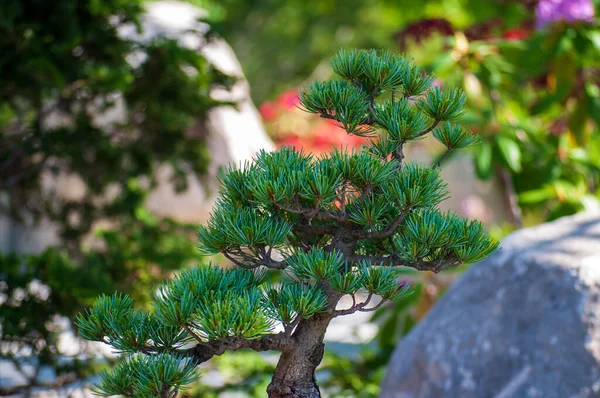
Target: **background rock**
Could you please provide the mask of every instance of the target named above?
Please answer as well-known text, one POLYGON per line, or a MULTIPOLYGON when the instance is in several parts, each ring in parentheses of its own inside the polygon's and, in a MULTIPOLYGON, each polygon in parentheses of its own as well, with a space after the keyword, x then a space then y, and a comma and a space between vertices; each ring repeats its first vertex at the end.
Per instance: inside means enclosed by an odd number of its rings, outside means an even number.
POLYGON ((382 385, 381 398, 481 398, 538 397, 551 398, 600 397, 600 213, 584 213, 510 234, 502 243, 502 250, 486 260, 473 266, 459 278, 431 311, 396 348, 382 385))

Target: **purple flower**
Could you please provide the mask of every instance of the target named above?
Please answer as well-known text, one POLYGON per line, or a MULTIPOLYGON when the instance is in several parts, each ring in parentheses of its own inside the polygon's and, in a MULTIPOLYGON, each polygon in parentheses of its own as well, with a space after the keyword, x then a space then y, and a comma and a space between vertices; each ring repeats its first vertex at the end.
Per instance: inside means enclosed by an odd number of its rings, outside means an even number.
POLYGON ((540 0, 536 7, 536 26, 538 29, 543 27, 550 23, 558 21, 572 22, 579 21, 594 22, 594 7, 591 0, 540 0))

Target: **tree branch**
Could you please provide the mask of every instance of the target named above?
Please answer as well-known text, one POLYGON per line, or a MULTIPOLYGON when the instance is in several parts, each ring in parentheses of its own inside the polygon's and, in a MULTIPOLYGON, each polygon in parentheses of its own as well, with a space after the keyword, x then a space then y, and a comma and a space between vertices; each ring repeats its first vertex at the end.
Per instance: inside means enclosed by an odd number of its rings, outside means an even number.
POLYGON ((446 158, 450 153, 453 150, 450 148, 449 147, 436 163, 434 166, 434 168, 439 168, 441 164, 446 158))
POLYGON ((271 350, 282 351, 291 349, 295 344, 295 339, 283 333, 265 335, 256 339, 248 339, 237 337, 230 337, 199 343, 194 347, 187 350, 179 351, 180 355, 193 358, 200 363, 204 362, 215 356, 221 355, 227 351, 235 351, 241 349, 248 348, 258 352, 271 350))
POLYGON ((371 124, 375 122, 375 99, 377 95, 379 88, 380 87, 375 86, 369 97, 369 107, 368 105, 369 113, 368 124, 371 124))
POLYGON ((400 168, 402 164, 404 158, 403 147, 405 143, 401 142, 392 153, 392 157, 398 161, 397 169, 398 168, 400 168))
POLYGON ((336 232, 336 227, 332 226, 319 225, 297 224, 293 226, 292 230, 302 232, 308 234, 313 234, 317 235, 322 234, 332 234, 336 232))
POLYGON ((370 312, 374 311, 378 309, 389 300, 382 299, 378 304, 373 307, 369 308, 362 308, 358 310, 361 312, 370 312))
POLYGON ((248 265, 238 260, 231 255, 227 251, 223 251, 222 253, 225 257, 236 265, 241 267, 242 268, 252 270, 250 269, 254 269, 258 267, 258 265, 248 265))
POLYGON ((349 308, 344 310, 338 310, 334 311, 334 316, 339 316, 351 314, 357 311, 363 311, 363 308, 367 306, 371 300, 373 296, 373 292, 369 292, 369 293, 365 301, 361 303, 357 304, 356 301, 354 293, 352 296, 353 301, 353 305, 349 308))
POLYGON ((284 269, 287 265, 285 261, 276 261, 271 258, 271 253, 272 249, 270 248, 268 252, 262 247, 260 246, 258 255, 254 255, 246 253, 239 248, 235 250, 231 249, 222 251, 222 254, 228 259, 236 265, 246 269, 254 269, 262 266, 273 269, 284 269), (237 259, 233 256, 241 257, 241 261, 237 259))
POLYGON ((438 123, 439 125, 440 120, 436 119, 434 119, 434 121, 431 126, 418 134, 415 138, 418 138, 423 136, 427 134, 437 127, 438 123))
POLYGON ((291 336, 295 328, 301 320, 303 318, 299 315, 297 315, 295 319, 290 323, 286 325, 284 325, 285 332, 284 332, 286 336, 291 336))

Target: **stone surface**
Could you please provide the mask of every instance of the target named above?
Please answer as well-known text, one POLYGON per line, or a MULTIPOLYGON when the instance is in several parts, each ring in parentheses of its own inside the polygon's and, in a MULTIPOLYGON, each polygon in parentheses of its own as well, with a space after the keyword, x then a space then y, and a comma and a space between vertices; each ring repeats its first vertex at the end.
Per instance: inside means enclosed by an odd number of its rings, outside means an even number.
POLYGON ((600 397, 600 212, 576 215, 514 233, 503 240, 501 251, 465 272, 431 311, 396 348, 382 386, 381 398, 485 398, 524 398, 528 397, 561 398, 600 397))

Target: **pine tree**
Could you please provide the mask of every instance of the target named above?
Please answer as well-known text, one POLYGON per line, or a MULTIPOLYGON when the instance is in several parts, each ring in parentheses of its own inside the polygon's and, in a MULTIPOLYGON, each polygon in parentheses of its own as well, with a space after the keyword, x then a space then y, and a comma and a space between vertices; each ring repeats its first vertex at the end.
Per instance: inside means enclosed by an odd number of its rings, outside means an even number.
POLYGON ((485 235, 482 224, 438 211, 437 206, 447 195, 446 186, 439 174, 439 161, 430 168, 404 161, 404 144, 431 134, 450 151, 477 143, 477 137, 455 123, 462 115, 466 96, 458 90, 432 86, 433 78, 405 58, 384 51, 342 50, 332 60, 332 69, 341 79, 313 83, 299 95, 304 110, 333 120, 351 134, 370 137, 370 144, 353 153, 339 148, 320 159, 292 148, 258 154, 255 160, 238 168, 230 167, 221 174, 221 195, 207 226, 199 229, 199 249, 206 254, 222 254, 237 266, 229 269, 211 265, 186 269, 174 279, 165 283, 156 295, 151 314, 135 309, 127 296, 102 297, 77 323, 83 338, 106 343, 123 353, 120 365, 105 374, 97 389, 103 395, 173 397, 196 378, 196 366, 216 355, 245 348, 261 351, 280 351, 280 358, 268 389, 269 397, 320 397, 314 374, 323 357, 325 332, 333 317, 375 310, 385 302, 409 293, 409 286, 398 281, 400 267, 437 272, 449 267, 481 260, 497 249, 498 244, 485 235), (338 308, 339 300, 348 294, 354 303, 348 308, 338 308), (280 283, 271 283, 270 272, 281 272, 280 283))

